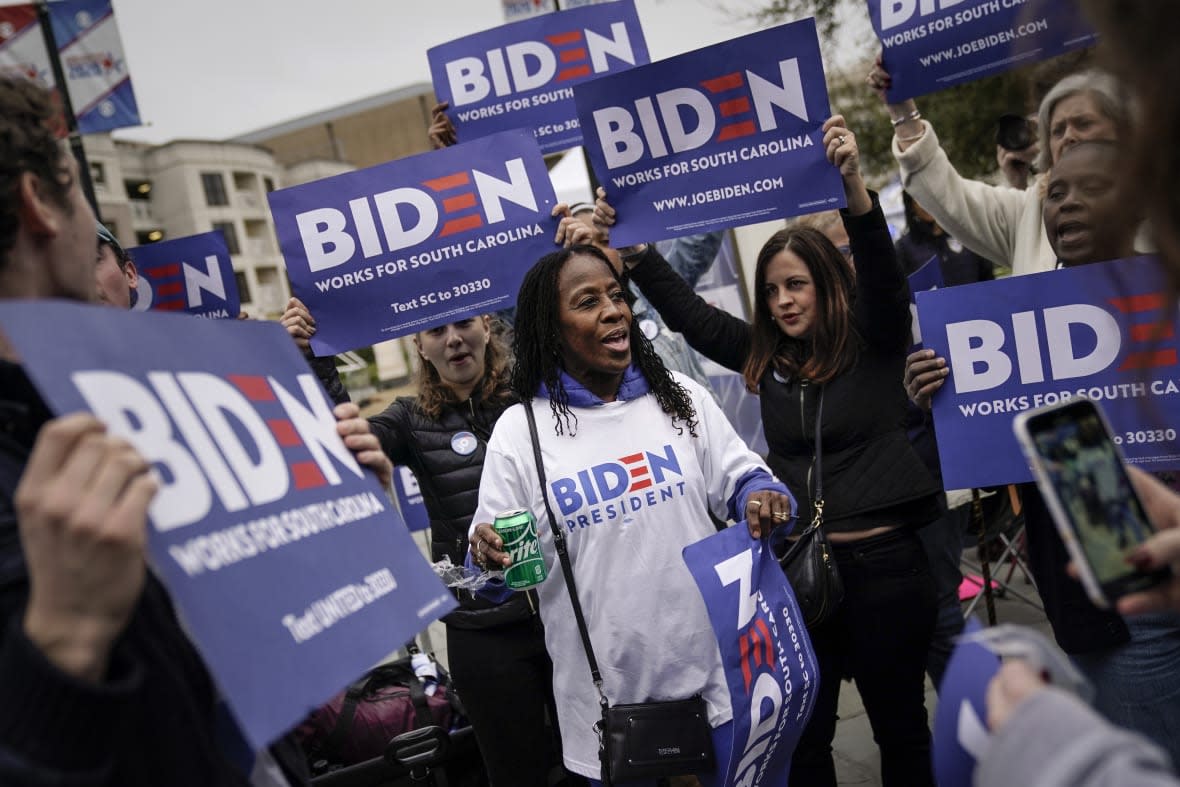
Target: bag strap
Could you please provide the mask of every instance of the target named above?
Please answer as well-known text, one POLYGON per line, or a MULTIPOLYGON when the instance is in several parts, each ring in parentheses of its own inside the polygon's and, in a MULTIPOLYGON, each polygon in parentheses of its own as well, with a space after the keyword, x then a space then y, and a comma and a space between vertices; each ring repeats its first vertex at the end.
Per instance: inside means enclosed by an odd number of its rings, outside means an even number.
POLYGON ((535 416, 531 399, 522 402, 526 414, 539 481, 549 523, 579 632, 587 658, 593 682, 599 696, 599 702, 604 714, 609 705, 603 689, 603 681, 590 639, 582 608, 578 597, 574 575, 568 552, 565 536, 558 525, 547 492, 547 484, 535 416))
POLYGON ((813 521, 818 521, 822 523, 822 516, 824 503, 823 488, 822 453, 822 415, 825 387, 821 385, 817 406, 814 430, 814 443, 815 489, 813 507, 815 514, 813 521))
POLYGON ((813 519, 810 524, 791 545, 780 559, 780 563, 785 566, 791 563, 795 557, 804 547, 812 535, 822 527, 824 503, 823 491, 822 454, 822 414, 825 388, 821 385, 817 406, 814 430, 814 471, 813 519))

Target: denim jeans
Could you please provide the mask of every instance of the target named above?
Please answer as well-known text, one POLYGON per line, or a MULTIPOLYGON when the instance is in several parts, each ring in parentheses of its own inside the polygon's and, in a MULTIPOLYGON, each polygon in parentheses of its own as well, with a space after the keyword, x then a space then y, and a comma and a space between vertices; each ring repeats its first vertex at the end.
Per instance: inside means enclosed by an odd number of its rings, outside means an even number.
POLYGON ((833 787, 837 784, 831 746, 835 734, 841 678, 849 675, 856 683, 881 753, 883 787, 933 787, 925 696, 925 666, 936 616, 936 595, 925 552, 915 532, 900 529, 856 542, 832 545, 845 588, 845 598, 831 618, 809 631, 819 664, 820 684, 815 709, 795 752, 790 779, 791 787, 833 787))
POLYGON ((961 633, 964 623, 958 592, 962 579, 960 565, 964 537, 970 512, 970 505, 945 510, 940 518, 917 531, 928 559, 937 597, 937 616, 931 644, 926 661, 926 670, 937 690, 939 686, 955 644, 955 638, 961 633))
POLYGON ((1168 614, 1153 614, 1125 619, 1132 638, 1129 643, 1103 651, 1072 656, 1075 663, 1096 688, 1095 708, 1113 723, 1144 735, 1168 752, 1174 763, 1180 763, 1180 617, 1168 614))
MULTIPOLYGON (((723 780, 729 767, 733 732, 733 722, 731 721, 712 729, 712 737, 716 760, 716 768, 713 774, 699 774, 697 777, 703 787, 722 787, 723 780)), ((657 779, 648 781, 617 783, 613 787, 656 787, 657 779)), ((603 787, 600 780, 590 779, 589 784, 593 787, 603 787)))

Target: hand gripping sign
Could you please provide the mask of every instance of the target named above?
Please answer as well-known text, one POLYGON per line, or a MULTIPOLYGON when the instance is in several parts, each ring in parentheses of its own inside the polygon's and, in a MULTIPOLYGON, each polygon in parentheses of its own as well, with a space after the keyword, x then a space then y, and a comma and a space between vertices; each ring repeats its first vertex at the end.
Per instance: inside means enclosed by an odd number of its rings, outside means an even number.
POLYGON ((793 592, 767 541, 752 538, 744 522, 684 548, 683 557, 701 592, 717 639, 729 688, 733 713, 733 743, 729 758, 718 752, 718 762, 729 762, 729 769, 720 784, 754 787, 786 784, 792 755, 813 710, 819 686, 818 665, 793 592))
POLYGON ((128 251, 139 274, 134 309, 138 311, 157 310, 186 312, 200 317, 236 319, 240 311, 240 299, 228 248, 222 232, 210 232, 136 247, 128 251))
POLYGON ((612 243, 624 246, 845 206, 840 174, 826 160, 820 128, 831 114, 814 20, 809 19, 760 32, 577 86, 574 91, 589 160, 620 216, 612 232, 612 243))
POLYGON ((293 290, 315 316, 317 330, 310 343, 316 355, 331 355, 513 305, 525 272, 543 255, 555 250, 552 239, 555 226, 550 214, 556 200, 544 161, 531 134, 517 130, 270 193, 270 207, 293 290))
POLYGON ((582 137, 573 101, 573 86, 588 79, 619 72, 650 61, 633 0, 619 0, 521 20, 428 49, 434 90, 440 101, 450 102, 449 114, 459 139, 465 141, 510 129, 530 128, 545 154, 581 145, 582 137))
POLYGON ((1015 413, 1081 396, 1100 401, 1128 461, 1151 471, 1180 469, 1180 370, 1176 326, 1162 269, 1155 258, 1141 257, 916 293, 925 346, 947 360, 950 375, 932 402, 943 476, 947 489, 989 486, 1032 480, 1032 473, 1011 431, 1015 413))
POLYGON ((199 319, 42 300, 0 304, 0 327, 18 350, 34 383, 56 413, 91 410, 117 435, 127 438, 158 470, 160 489, 149 509, 148 548, 152 567, 167 587, 185 625, 251 744, 260 750, 306 714, 455 605, 450 594, 434 576, 380 485, 357 463, 338 435, 329 400, 283 329, 275 323, 199 319))
POLYGON ((893 79, 887 99, 894 103, 1002 72, 1095 44, 1097 37, 1087 23, 1076 0, 867 0, 871 21, 882 43, 884 66, 893 79))

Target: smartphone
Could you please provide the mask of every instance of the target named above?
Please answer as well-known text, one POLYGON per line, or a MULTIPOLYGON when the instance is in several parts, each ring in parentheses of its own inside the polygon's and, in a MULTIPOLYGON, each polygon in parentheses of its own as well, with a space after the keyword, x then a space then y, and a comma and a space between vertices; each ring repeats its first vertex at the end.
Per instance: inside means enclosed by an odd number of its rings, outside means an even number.
POLYGON ((1039 487, 1089 598, 1099 607, 1109 608, 1118 597, 1157 585, 1172 576, 1167 568, 1142 573, 1126 561, 1127 554, 1155 532, 1126 472, 1123 459, 1099 406, 1089 399, 1077 399, 1019 414, 1012 426, 1033 469, 1039 487))

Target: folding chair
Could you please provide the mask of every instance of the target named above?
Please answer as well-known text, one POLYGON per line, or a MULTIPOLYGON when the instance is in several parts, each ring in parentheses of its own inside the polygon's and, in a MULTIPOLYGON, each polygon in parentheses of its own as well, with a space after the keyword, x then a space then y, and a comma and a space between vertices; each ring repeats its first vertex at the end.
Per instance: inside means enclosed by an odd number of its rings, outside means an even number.
POLYGON ((1010 485, 995 494, 983 497, 979 490, 972 490, 972 527, 978 534, 980 563, 976 564, 965 558, 961 562, 982 576, 982 591, 974 597, 964 612, 965 617, 970 617, 982 597, 985 601, 989 625, 995 625, 994 594, 1007 595, 1039 609, 1044 609, 1038 600, 1013 587, 1013 576, 1018 569, 1027 583, 1037 588, 1027 564, 1025 525, 1016 487, 1010 485), (1007 574, 1002 580, 992 574, 988 553, 989 544, 995 540, 1002 544, 1002 550, 995 564, 998 568, 1008 563, 1007 574))

